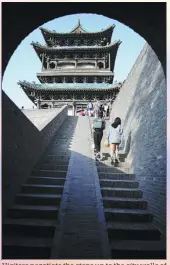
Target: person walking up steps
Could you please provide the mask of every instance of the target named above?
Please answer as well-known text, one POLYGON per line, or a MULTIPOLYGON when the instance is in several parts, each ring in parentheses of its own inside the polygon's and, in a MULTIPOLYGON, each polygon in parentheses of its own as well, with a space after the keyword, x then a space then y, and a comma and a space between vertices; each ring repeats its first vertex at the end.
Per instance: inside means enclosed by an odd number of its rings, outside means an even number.
POLYGON ((106 119, 107 118, 108 110, 109 107, 108 106, 106 102, 104 105, 104 118, 106 119))
POLYGON ((102 115, 99 111, 98 116, 98 117, 94 119, 92 127, 93 127, 94 131, 93 135, 94 137, 95 153, 96 159, 101 159, 102 157, 101 152, 100 154, 101 146, 101 142, 103 135, 103 131, 105 128, 105 122, 102 118, 102 115))
POLYGON ((93 105, 91 101, 90 101, 87 106, 88 114, 91 118, 91 116, 93 111, 93 105))
POLYGON ((104 108, 102 104, 100 104, 98 112, 98 115, 102 116, 100 117, 103 118, 104 114, 103 116, 104 112, 104 108))
POLYGON ((118 153, 119 151, 119 146, 121 142, 121 138, 123 131, 121 125, 121 120, 118 116, 110 126, 109 124, 109 127, 107 137, 108 141, 110 144, 110 150, 111 160, 111 164, 115 164, 117 161, 118 163, 120 162, 118 153))
POLYGON ((95 118, 97 118, 100 105, 100 102, 98 101, 96 101, 94 105, 94 114, 95 118))

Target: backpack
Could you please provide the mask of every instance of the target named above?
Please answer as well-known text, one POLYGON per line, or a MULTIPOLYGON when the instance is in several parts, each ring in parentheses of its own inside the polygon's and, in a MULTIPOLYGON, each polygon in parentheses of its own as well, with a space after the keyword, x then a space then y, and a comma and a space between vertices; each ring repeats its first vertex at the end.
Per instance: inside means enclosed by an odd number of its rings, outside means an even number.
POLYGON ((93 121, 93 125, 94 129, 102 129, 103 127, 103 123, 102 119, 96 119, 93 121))

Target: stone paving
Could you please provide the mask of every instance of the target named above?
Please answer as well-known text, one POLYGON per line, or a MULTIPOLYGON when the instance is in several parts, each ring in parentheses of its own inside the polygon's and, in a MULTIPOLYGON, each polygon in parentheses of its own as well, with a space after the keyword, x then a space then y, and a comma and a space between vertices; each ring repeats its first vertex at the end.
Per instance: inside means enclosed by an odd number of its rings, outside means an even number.
MULTIPOLYGON (((104 221, 104 213, 101 204, 101 195, 99 187, 96 186, 96 181, 99 182, 92 150, 92 142, 89 118, 87 117, 79 117, 73 139, 71 149, 71 154, 69 166, 67 174, 67 184, 64 191, 63 200, 65 200, 61 203, 60 220, 61 225, 60 228, 60 238, 58 238, 58 245, 56 244, 58 258, 81 259, 96 259, 109 258, 110 256, 109 248, 107 240, 107 234, 104 221)), ((56 250, 54 246, 52 253, 52 259, 56 254, 56 250)))

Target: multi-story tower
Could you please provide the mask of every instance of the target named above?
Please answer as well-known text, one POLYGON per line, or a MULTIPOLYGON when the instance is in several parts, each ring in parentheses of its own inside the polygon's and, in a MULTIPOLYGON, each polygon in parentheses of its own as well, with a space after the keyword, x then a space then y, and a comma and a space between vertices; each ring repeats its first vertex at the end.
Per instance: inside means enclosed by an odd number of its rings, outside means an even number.
POLYGON ((99 32, 86 32, 78 20, 78 25, 69 33, 59 33, 42 28, 40 28, 46 43, 46 45, 42 45, 38 43, 32 42, 32 45, 42 63, 41 72, 37 73, 37 77, 41 83, 41 84, 30 83, 25 81, 21 82, 20 80, 19 84, 25 91, 30 98, 40 107, 44 103, 53 105, 64 102, 69 104, 75 102, 78 108, 83 105, 86 105, 89 100, 93 101, 97 99, 104 100, 114 100, 114 99, 119 91, 120 85, 113 85, 114 73, 114 68, 117 51, 121 42, 119 41, 111 44, 112 33, 115 26, 111 26, 106 29, 99 32))

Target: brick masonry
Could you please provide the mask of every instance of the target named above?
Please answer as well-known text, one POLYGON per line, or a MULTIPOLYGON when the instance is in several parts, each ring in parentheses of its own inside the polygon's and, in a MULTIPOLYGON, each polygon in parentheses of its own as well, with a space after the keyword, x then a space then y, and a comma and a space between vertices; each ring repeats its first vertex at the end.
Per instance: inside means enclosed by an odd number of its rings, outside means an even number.
POLYGON ((166 233, 166 83, 165 78, 161 64, 156 55, 149 45, 146 44, 140 54, 120 92, 113 106, 111 116, 111 120, 118 116, 122 119, 124 132, 122 144, 124 151, 128 153, 127 160, 131 167, 133 173, 135 173, 140 186, 144 193, 144 197, 148 202, 148 208, 155 216, 155 223, 163 233, 166 233))
POLYGON ((19 192, 21 186, 26 180, 31 170, 45 150, 51 140, 67 116, 67 107, 62 107, 60 111, 56 110, 56 116, 53 112, 53 119, 49 118, 49 122, 39 131, 6 95, 3 91, 2 93, 2 121, 3 125, 2 130, 2 146, 3 150, 2 163, 2 178, 3 200, 3 216, 6 214, 7 210, 13 203, 14 198, 15 194, 19 192))

